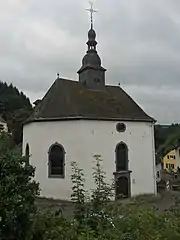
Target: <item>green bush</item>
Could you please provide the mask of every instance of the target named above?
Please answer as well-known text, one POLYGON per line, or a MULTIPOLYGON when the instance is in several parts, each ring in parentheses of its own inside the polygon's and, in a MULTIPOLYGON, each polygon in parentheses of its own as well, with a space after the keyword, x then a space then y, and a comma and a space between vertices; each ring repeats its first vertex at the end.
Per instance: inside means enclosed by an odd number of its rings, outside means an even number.
POLYGON ((19 148, 15 147, 12 140, 10 136, 6 134, 1 134, 0 137, 0 239, 6 240, 11 239, 24 240, 31 226, 31 214, 35 213, 36 208, 35 207, 34 201, 39 192, 38 184, 31 179, 34 177, 35 169, 31 166, 26 164, 26 158, 21 156, 21 152, 19 148))

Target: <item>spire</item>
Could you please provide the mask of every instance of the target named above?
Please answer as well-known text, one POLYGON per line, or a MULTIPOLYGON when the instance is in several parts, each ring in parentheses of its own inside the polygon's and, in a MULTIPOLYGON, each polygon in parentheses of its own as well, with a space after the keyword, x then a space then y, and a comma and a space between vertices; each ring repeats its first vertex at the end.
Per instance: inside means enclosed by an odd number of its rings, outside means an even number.
POLYGON ((85 9, 90 12, 90 15, 91 27, 88 33, 88 41, 87 43, 88 47, 88 51, 92 50, 96 50, 96 47, 97 43, 95 39, 96 39, 96 34, 93 28, 93 14, 98 12, 96 11, 98 10, 94 10, 93 7, 93 2, 90 1, 89 4, 90 2, 90 7, 89 9, 85 9))
POLYGON ((91 16, 90 14, 91 18, 91 29, 93 29, 93 14, 98 12, 96 11, 98 10, 94 10, 93 7, 93 2, 91 1, 89 1, 90 5, 90 8, 89 9, 85 9, 90 12, 91 16))
POLYGON ((91 27, 89 31, 88 32, 88 40, 86 44, 88 45, 88 49, 87 52, 82 61, 82 66, 78 72, 79 76, 79 81, 91 88, 97 88, 101 87, 105 85, 105 73, 106 69, 104 69, 101 65, 101 60, 97 52, 96 48, 97 44, 96 37, 96 33, 94 29, 93 28, 93 14, 97 12, 97 11, 93 9, 93 4, 94 3, 90 2, 90 8, 86 10, 90 12, 91 16, 91 27))

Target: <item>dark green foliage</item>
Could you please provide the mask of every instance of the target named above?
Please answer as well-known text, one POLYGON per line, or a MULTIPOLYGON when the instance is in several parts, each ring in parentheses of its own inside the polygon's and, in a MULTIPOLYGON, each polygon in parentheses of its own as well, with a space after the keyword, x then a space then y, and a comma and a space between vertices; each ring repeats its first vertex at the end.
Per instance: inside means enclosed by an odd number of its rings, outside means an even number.
POLYGON ((95 189, 92 189, 92 193, 90 201, 90 206, 89 213, 88 217, 86 221, 88 225, 88 227, 94 231, 94 236, 98 237, 98 238, 103 236, 102 233, 104 233, 109 226, 112 227, 112 224, 110 216, 109 211, 107 211, 107 207, 110 202, 110 201, 114 200, 115 197, 113 193, 115 192, 114 189, 113 185, 108 184, 106 181, 106 174, 103 170, 102 165, 102 160, 100 155, 94 155, 95 159, 95 167, 92 169, 94 170, 93 175, 95 185, 95 189))
POLYGON ((15 147, 11 137, 6 134, 1 134, 0 137, 0 239, 7 240, 11 239, 24 240, 26 239, 26 236, 31 226, 30 215, 34 213, 36 209, 34 203, 35 198, 38 194, 38 184, 31 180, 34 176, 35 170, 32 166, 26 164, 26 158, 21 156, 21 152, 19 148, 15 147))
POLYGON ((31 104, 29 100, 23 93, 24 92, 19 92, 19 90, 11 84, 7 86, 7 83, 0 82, 0 115, 7 121, 9 130, 13 135, 13 139, 16 144, 20 144, 22 141, 22 124, 32 112, 32 108, 31 104))
POLYGON ((24 109, 22 108, 31 109, 31 107, 32 107, 28 98, 21 92, 19 92, 19 90, 11 84, 9 85, 7 85, 7 83, 0 82, 0 103, 1 107, 0 110, 0 114, 4 112, 13 112, 18 109, 24 109))
POLYGON ((144 240, 144 239, 151 240, 164 240, 162 239, 171 240, 175 240, 180 237, 180 233, 178 227, 178 222, 180 218, 179 214, 175 217, 175 213, 170 211, 168 212, 158 212, 152 207, 147 205, 143 205, 143 202, 135 201, 129 205, 118 204, 114 207, 113 212, 113 218, 115 226, 113 232, 117 238, 113 238, 113 239, 144 240))
POLYGON ((9 113, 6 115, 7 119, 8 126, 9 130, 12 134, 13 140, 17 146, 18 145, 21 144, 23 135, 23 125, 24 121, 28 118, 32 111, 32 110, 24 108, 25 109, 18 109, 12 113, 9 113))
POLYGON ((64 218, 63 216, 49 213, 43 214, 38 213, 34 217, 33 226, 32 231, 30 235, 28 240, 60 240, 64 240, 68 239, 69 240, 73 240, 77 238, 74 238, 76 234, 77 227, 71 223, 71 221, 64 218))
POLYGON ((93 233, 90 229, 84 227, 80 229, 79 223, 78 222, 73 220, 74 219, 67 219, 60 215, 50 214, 52 213, 48 213, 44 214, 39 214, 35 216, 33 228, 30 236, 28 240, 95 240, 93 233))
POLYGON ((95 160, 96 158, 95 165, 93 175, 95 185, 95 189, 92 189, 92 193, 90 197, 88 196, 84 187, 84 180, 85 182, 84 175, 82 169, 79 169, 76 163, 72 163, 72 177, 73 189, 72 200, 74 203, 75 208, 74 211, 74 218, 78 227, 79 234, 82 231, 89 232, 90 229, 92 234, 93 231, 93 235, 97 237, 99 228, 106 228, 108 224, 111 224, 109 220, 107 220, 108 214, 105 208, 112 199, 113 195, 113 187, 106 182, 106 175, 102 168, 101 163, 102 161, 99 155, 95 155, 95 160))

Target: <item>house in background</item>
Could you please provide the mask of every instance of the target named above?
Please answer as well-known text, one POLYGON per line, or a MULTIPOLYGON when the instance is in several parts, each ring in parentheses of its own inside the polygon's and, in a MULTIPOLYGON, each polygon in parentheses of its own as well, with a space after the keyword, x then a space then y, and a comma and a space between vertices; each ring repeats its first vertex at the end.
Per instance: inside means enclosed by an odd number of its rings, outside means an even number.
POLYGON ((164 156, 163 161, 163 169, 167 170, 168 171, 172 171, 176 172, 178 168, 179 166, 180 168, 180 146, 177 147, 172 150, 167 154, 164 156))
POLYGON ((0 116, 0 133, 4 132, 8 132, 8 129, 6 121, 0 116))

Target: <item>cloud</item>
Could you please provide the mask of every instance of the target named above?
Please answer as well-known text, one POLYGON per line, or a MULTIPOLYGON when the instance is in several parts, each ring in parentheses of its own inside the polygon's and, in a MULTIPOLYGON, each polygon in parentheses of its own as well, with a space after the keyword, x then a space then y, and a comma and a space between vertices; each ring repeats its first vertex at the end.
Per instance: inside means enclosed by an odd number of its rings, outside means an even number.
MULTIPOLYGON (((103 62, 103 66, 108 69, 106 77, 106 83, 116 85, 120 82, 128 92, 148 113, 161 122, 180 122, 180 115, 178 108, 180 97, 180 43, 180 2, 176 0, 110 0, 96 0, 95 5, 99 11, 95 17, 95 27, 97 34, 98 46, 98 50, 103 62)), ((0 10, 0 30, 1 36, 0 53, 0 78, 5 81, 11 82, 26 93, 33 101, 37 98, 42 97, 53 82, 56 77, 56 73, 59 71, 61 76, 77 80, 77 71, 81 65, 81 60, 85 53, 86 49, 87 32, 89 27, 89 21, 87 13, 84 9, 88 7, 88 1, 82 0, 73 1, 71 0, 62 1, 54 0, 6 0, 1 3, 0 10)))

